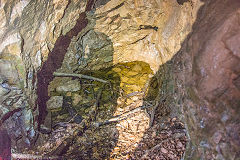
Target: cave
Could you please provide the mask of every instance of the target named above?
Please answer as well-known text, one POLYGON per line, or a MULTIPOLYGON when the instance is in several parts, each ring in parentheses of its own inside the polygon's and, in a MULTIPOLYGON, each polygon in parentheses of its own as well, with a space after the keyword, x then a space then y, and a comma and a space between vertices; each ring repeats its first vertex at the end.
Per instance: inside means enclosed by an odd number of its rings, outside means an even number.
POLYGON ((111 159, 122 160, 198 160, 240 160, 240 0, 103 0, 0 0, 0 160, 20 159, 85 160, 111 159))

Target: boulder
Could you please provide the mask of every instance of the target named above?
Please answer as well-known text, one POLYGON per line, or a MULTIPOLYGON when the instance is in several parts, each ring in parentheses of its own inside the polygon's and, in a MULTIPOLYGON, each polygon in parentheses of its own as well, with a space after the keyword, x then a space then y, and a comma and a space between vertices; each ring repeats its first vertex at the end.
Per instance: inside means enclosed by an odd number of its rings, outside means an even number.
POLYGON ((47 107, 48 109, 52 109, 61 108, 63 104, 63 96, 52 96, 47 102, 47 107))
POLYGON ((77 80, 73 80, 69 81, 64 85, 57 87, 56 90, 58 92, 74 92, 79 91, 81 87, 80 86, 80 82, 77 80))

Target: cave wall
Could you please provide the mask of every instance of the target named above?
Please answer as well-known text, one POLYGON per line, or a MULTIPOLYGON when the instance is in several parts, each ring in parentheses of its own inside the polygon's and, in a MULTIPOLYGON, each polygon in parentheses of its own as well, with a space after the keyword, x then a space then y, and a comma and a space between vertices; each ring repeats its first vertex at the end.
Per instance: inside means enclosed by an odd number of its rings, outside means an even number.
POLYGON ((204 1, 204 5, 199 9, 196 21, 193 26, 193 32, 187 37, 178 53, 167 63, 160 67, 158 74, 159 80, 166 78, 165 86, 162 90, 161 96, 169 95, 169 107, 175 110, 173 106, 182 107, 190 139, 190 142, 184 159, 239 159, 240 155, 239 148, 240 144, 239 127, 239 115, 240 97, 239 78, 240 74, 239 43, 239 33, 240 29, 239 20, 240 2, 236 0, 224 1, 204 1))
MULTIPOLYGON (((37 75, 58 43, 58 39, 65 36, 70 39, 69 46, 65 47, 66 52, 62 64, 58 64, 58 71, 69 72, 85 69, 98 69, 110 66, 120 62, 143 61, 149 64, 159 81, 164 84, 158 95, 168 97, 168 104, 173 111, 177 108, 176 114, 184 112, 186 122, 191 140, 189 147, 189 151, 186 155, 187 158, 202 157, 206 159, 228 157, 232 159, 238 157, 239 135, 239 127, 237 123, 239 119, 239 63, 239 2, 235 0, 224 1, 182 0, 110 0, 98 0, 93 5, 91 11, 85 12, 87 1, 71 0, 38 1, 34 0, 1 0, 0 5, 0 65, 1 83, 18 89, 13 94, 26 98, 24 106, 20 102, 1 104, 1 115, 18 108, 27 108, 22 119, 32 119, 25 122, 29 127, 19 124, 28 129, 25 134, 30 137, 28 130, 34 126, 32 113, 38 116, 37 93, 37 85, 39 81, 37 75), (82 14, 86 14, 87 25, 75 35, 69 33, 74 27, 82 14)), ((0 92, 2 102, 11 99, 8 92, 4 88, 0 92)), ((51 61, 57 61, 57 55, 51 61)), ((54 79, 52 84, 58 80, 54 79)))
MULTIPOLYGON (((52 88, 47 86, 50 82, 55 83, 51 75, 53 71, 72 72, 83 69, 98 69, 110 66, 120 62, 143 61, 149 64, 152 70, 156 72, 159 66, 171 58, 181 48, 181 43, 190 31, 196 16, 197 10, 201 5, 200 1, 181 1, 172 0, 168 1, 162 0, 153 0, 149 1, 141 0, 113 0, 109 1, 105 0, 96 0, 90 7, 86 5, 94 1, 67 0, 42 1, 32 0, 2 0, 0 4, 0 11, 1 15, 0 20, 0 58, 1 74, 1 84, 17 87, 20 95, 13 95, 27 97, 24 104, 12 105, 15 103, 4 104, 1 108, 1 117, 6 113, 21 108, 27 108, 26 117, 30 117, 31 120, 28 128, 36 128, 37 124, 38 115, 46 113, 46 102, 49 98, 48 95, 52 88), (81 25, 81 20, 84 25, 83 29, 78 29, 81 25), (42 111, 40 106, 44 106, 45 107, 42 111)), ((3 91, 1 93, 1 101, 11 101, 11 97, 3 91)), ((9 121, 14 123, 13 119, 9 121)))
POLYGON ((37 96, 36 92, 38 83, 37 74, 44 62, 48 59, 48 55, 53 49, 57 39, 62 35, 66 34, 76 23, 79 13, 83 12, 86 7, 86 1, 44 1, 16 0, 6 1, 4 0, 0 2, 1 21, 0 46, 0 52, 1 66, 0 70, 1 88, 0 92, 1 110, 1 127, 7 129, 9 136, 10 134, 13 149, 19 149, 27 147, 34 143, 37 135, 36 130, 38 126, 37 120, 38 122, 39 109, 36 103, 37 96))
MULTIPOLYGON (((202 2, 194 1, 183 3, 173 0, 167 1, 159 0, 143 1, 145 0, 136 1, 132 0, 124 1, 119 0, 105 1, 98 0, 95 3, 92 11, 87 14, 88 18, 88 26, 76 36, 74 36, 67 52, 67 56, 63 65, 69 66, 72 71, 71 64, 65 64, 69 61, 76 64, 80 57, 87 57, 84 50, 91 50, 92 54, 96 54, 96 45, 91 43, 90 38, 95 40, 100 37, 100 33, 105 35, 112 41, 114 52, 113 57, 104 57, 106 55, 98 55, 108 59, 114 63, 124 62, 137 60, 144 61, 150 64, 152 69, 156 72, 159 66, 171 58, 181 47, 181 43, 190 31, 196 16, 197 11, 202 2), (94 47, 92 48, 85 44, 81 44, 82 38, 87 42, 94 47)), ((87 1, 79 1, 75 0, 71 1, 55 0, 50 2, 46 1, 14 0, 9 1, 1 0, 1 10, 0 55, 2 60, 12 61, 11 62, 18 72, 18 82, 14 82, 27 90, 31 93, 35 89, 34 78, 41 67, 43 62, 47 60, 48 55, 53 49, 57 39, 72 29, 76 23, 79 16, 84 11, 87 1)), ((89 68, 96 66, 96 62, 88 65, 89 68)), ((101 41, 107 41, 104 36, 101 41)), ((100 48, 105 46, 97 46, 100 48)), ((15 78, 17 76, 11 75, 15 78)))

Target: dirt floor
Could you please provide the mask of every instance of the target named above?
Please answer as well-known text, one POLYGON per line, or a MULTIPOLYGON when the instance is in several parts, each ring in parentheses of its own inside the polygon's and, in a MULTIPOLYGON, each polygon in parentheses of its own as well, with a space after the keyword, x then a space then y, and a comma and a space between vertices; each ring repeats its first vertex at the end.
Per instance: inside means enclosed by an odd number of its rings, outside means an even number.
MULTIPOLYGON (((177 117, 171 118, 166 118, 168 114, 165 109, 164 103, 160 100, 146 97, 150 97, 148 88, 150 80, 152 77, 152 72, 149 66, 141 62, 119 64, 111 68, 93 73, 85 73, 89 75, 110 81, 106 84, 94 81, 81 81, 81 90, 77 92, 64 93, 50 92, 51 96, 64 96, 64 107, 49 111, 52 117, 52 127, 50 132, 41 133, 35 149, 26 152, 26 157, 31 159, 31 156, 35 157, 42 154, 41 159, 87 159, 91 160, 106 159, 150 159, 175 160, 183 158, 187 140, 184 124, 179 121, 177 117)), ((55 82, 54 84, 50 84, 52 88, 57 87, 55 82)))

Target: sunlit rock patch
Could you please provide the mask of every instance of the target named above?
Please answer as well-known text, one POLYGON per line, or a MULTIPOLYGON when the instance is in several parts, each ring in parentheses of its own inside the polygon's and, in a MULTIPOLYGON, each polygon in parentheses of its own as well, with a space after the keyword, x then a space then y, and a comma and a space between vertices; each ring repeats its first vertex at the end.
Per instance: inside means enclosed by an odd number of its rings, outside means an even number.
MULTIPOLYGON (((148 84, 153 73, 149 65, 143 62, 137 62, 121 63, 109 68, 93 71, 82 71, 82 73, 103 79, 111 82, 103 88, 101 99, 99 102, 98 112, 94 121, 88 123, 99 122, 103 122, 121 114, 132 110, 139 107, 143 106, 143 99, 148 88, 148 84)), ((74 157, 77 152, 86 158, 98 158, 109 157, 115 158, 119 157, 121 152, 129 150, 133 151, 137 147, 137 143, 141 140, 146 130, 149 126, 149 115, 144 111, 140 111, 130 115, 127 119, 104 125, 99 128, 90 128, 85 131, 82 136, 76 139, 76 143, 73 144, 68 152, 70 157, 74 157), (92 145, 86 145, 90 143, 92 145)), ((63 130, 60 132, 62 126, 65 122, 66 129, 78 126, 74 125, 74 115, 78 114, 84 119, 88 117, 90 111, 96 100, 96 95, 102 86, 102 82, 80 79, 81 80, 74 79, 80 82, 80 90, 71 91, 67 90, 68 82, 74 81, 71 78, 63 78, 57 77, 54 83, 51 83, 49 87, 50 94, 53 97, 48 101, 49 106, 55 105, 49 108, 49 112, 51 112, 53 124, 51 125, 56 127, 56 131, 53 131, 55 134, 58 129, 60 134, 62 132, 63 135, 57 138, 53 133, 52 139, 57 139, 57 143, 62 141, 70 134, 63 130), (68 109, 63 106, 61 102, 54 102, 56 98, 62 101, 62 97, 69 97, 71 102, 70 102, 75 111, 73 116, 68 109), (62 88, 66 88, 63 90, 58 90, 58 84, 62 88), (57 80, 60 83, 56 83, 57 80)), ((42 151, 47 152, 53 145, 53 141, 45 144, 42 151)))

